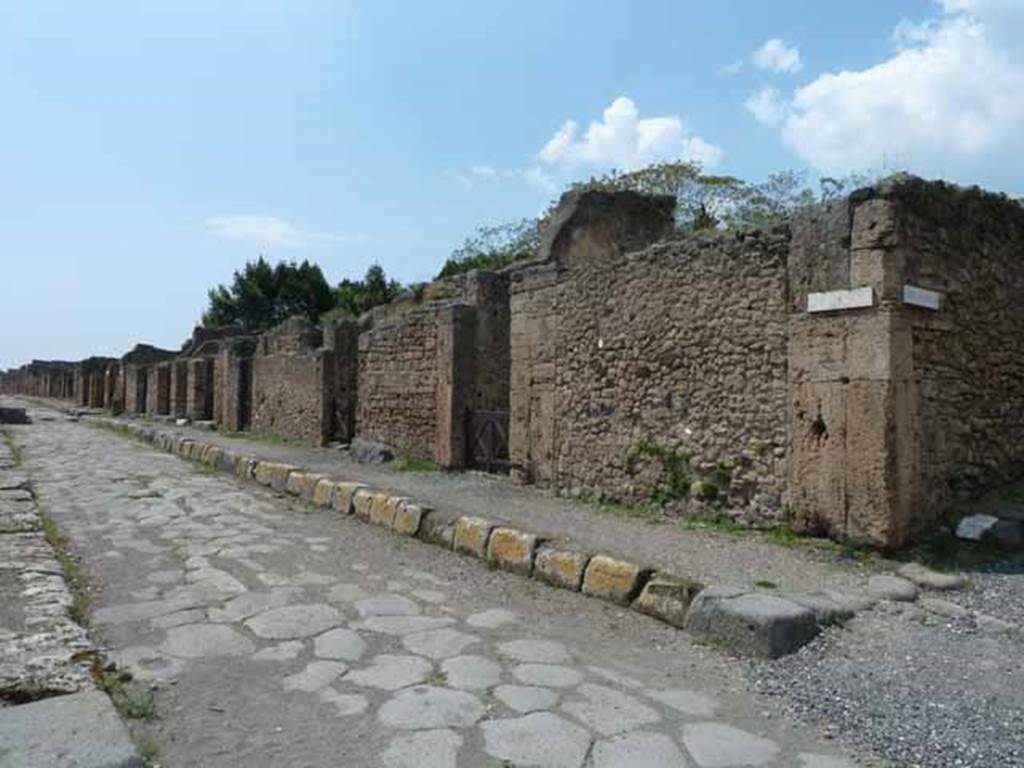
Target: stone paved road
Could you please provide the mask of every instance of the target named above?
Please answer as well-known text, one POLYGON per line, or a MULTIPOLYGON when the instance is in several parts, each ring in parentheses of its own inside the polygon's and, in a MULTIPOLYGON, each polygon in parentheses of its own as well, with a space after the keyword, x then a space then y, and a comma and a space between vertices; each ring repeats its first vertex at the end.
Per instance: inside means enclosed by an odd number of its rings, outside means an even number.
POLYGON ((819 738, 812 729, 787 723, 771 701, 746 693, 741 669, 713 650, 691 644, 684 634, 631 612, 487 569, 484 565, 328 512, 314 511, 285 496, 206 471, 118 436, 39 411, 35 425, 13 429, 41 502, 83 558, 95 590, 91 632, 112 658, 155 686, 157 719, 132 722, 133 733, 156 741, 161 766, 369 766, 430 768, 447 766, 652 767, 658 766, 839 768, 879 764, 819 738))

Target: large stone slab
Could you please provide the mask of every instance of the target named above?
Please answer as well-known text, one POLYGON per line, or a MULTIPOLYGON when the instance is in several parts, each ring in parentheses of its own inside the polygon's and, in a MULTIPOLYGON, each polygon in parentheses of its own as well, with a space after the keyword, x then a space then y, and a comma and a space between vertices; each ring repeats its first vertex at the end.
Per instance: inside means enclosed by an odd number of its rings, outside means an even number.
POLYGON ((56 697, 18 706, 0 709, 0 765, 6 766, 66 766, 76 768, 143 768, 144 762, 136 751, 124 726, 106 695, 96 691, 86 691, 66 696, 56 697))
POLYGON ((816 636, 819 630, 814 612, 808 608, 775 596, 721 587, 711 587, 700 593, 691 604, 685 628, 696 636, 727 645, 731 650, 760 657, 775 658, 796 651, 816 636))

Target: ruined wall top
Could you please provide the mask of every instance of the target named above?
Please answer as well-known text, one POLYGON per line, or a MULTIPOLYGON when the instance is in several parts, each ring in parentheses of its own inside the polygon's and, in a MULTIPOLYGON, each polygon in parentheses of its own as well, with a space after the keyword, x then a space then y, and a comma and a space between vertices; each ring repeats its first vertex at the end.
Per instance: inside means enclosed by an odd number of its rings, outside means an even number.
POLYGON ((234 325, 229 325, 209 328, 198 324, 193 330, 191 337, 182 344, 180 354, 182 356, 190 356, 216 354, 221 348, 216 342, 225 339, 246 334, 241 327, 234 325))
POLYGON ((323 333, 322 329, 301 316, 293 316, 272 329, 259 336, 257 348, 257 354, 266 356, 273 355, 304 354, 319 349, 323 344, 323 333))
POLYGON ((163 361, 174 357, 178 354, 174 351, 161 349, 151 345, 139 343, 135 347, 121 358, 122 362, 128 364, 150 364, 163 361))

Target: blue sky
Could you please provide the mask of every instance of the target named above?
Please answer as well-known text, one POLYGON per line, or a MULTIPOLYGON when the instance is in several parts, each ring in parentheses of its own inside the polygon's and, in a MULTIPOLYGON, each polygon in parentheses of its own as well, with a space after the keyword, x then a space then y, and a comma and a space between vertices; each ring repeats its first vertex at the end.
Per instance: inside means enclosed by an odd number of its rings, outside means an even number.
POLYGON ((807 168, 811 174, 902 168, 1024 195, 1024 0, 877 0, 860 3, 802 1, 474 2, 64 2, 0 0, 0 168, 0 369, 36 358, 76 359, 92 354, 121 355, 138 340, 176 348, 204 309, 206 291, 250 258, 315 259, 331 281, 360 276, 374 260, 403 282, 430 279, 453 248, 478 225, 533 215, 567 182, 609 169, 683 157, 700 159, 716 170, 756 180, 782 168, 807 168))

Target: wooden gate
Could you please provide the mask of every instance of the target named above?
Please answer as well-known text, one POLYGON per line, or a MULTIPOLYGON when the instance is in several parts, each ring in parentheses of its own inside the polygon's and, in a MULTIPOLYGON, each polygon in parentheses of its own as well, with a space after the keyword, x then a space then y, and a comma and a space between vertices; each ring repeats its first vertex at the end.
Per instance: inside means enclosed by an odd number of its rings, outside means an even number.
POLYGON ((510 470, 509 447, 509 411, 468 411, 466 418, 466 439, 468 464, 470 468, 482 470, 487 472, 507 474, 510 470))

